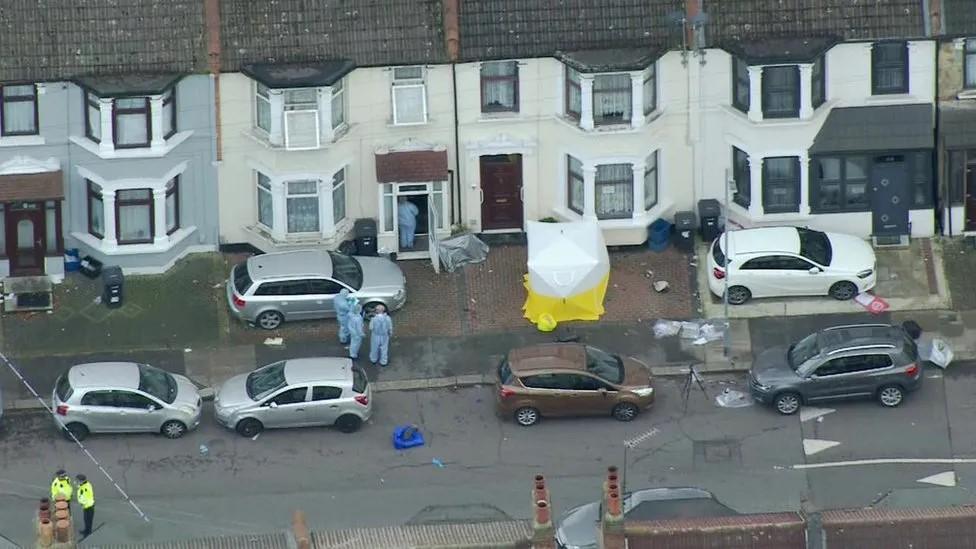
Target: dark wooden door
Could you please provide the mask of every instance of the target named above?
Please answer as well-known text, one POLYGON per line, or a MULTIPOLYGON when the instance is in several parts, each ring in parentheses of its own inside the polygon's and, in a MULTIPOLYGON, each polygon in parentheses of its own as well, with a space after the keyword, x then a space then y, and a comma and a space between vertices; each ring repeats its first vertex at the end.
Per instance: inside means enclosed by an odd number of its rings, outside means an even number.
POLYGON ((484 156, 480 157, 482 202, 482 230, 513 229, 521 229, 523 225, 522 174, 522 159, 520 154, 484 156))
POLYGON ((44 274, 45 241, 44 211, 40 204, 32 203, 25 203, 8 209, 6 217, 6 248, 9 255, 11 276, 28 276, 44 274))

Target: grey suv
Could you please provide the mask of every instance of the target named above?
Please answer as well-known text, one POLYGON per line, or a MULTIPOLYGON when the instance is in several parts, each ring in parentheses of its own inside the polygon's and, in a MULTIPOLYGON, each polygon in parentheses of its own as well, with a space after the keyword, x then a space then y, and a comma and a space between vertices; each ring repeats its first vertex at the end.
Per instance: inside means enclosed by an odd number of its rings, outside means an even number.
POLYGON ((896 407, 904 400, 905 394, 918 388, 921 382, 921 371, 916 344, 902 327, 883 324, 863 324, 832 327, 814 333, 787 347, 781 346, 768 349, 757 357, 750 371, 750 392, 757 401, 773 405, 781 414, 793 414, 804 404, 827 400, 850 398, 876 398, 882 406, 896 407))
POLYGON ((277 329, 284 321, 326 318, 335 316, 333 300, 343 288, 359 299, 367 315, 377 304, 382 304, 390 311, 401 308, 406 302, 405 276, 394 262, 384 258, 352 256, 315 249, 273 253, 254 256, 234 267, 226 284, 226 293, 230 311, 239 318, 268 330, 277 329))

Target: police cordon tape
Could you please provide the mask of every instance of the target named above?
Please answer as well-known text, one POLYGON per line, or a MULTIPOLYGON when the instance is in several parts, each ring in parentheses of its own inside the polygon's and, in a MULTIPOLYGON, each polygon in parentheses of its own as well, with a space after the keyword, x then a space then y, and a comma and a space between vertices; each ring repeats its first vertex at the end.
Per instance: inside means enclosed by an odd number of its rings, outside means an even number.
POLYGON ((28 390, 40 405, 44 409, 56 420, 62 431, 68 434, 71 439, 114 487, 119 493, 144 521, 149 522, 150 519, 123 489, 85 446, 72 432, 66 429, 64 424, 61 419, 25 378, 12 362, 8 358, 4 353, 0 352, 0 359, 13 373, 28 390))

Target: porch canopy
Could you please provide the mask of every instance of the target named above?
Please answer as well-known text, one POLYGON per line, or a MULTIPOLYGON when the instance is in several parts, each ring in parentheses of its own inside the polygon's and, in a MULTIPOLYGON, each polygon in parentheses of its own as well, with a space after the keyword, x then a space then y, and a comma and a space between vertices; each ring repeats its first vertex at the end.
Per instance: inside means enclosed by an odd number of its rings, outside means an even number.
POLYGON ((940 136, 946 149, 967 149, 976 148, 976 105, 971 105, 967 103, 957 105, 951 104, 939 105, 939 116, 940 120, 939 129, 940 136))
POLYGON ((816 137, 812 146, 809 150, 809 154, 875 151, 932 149, 934 145, 933 126, 933 104, 904 105, 836 108, 831 111, 816 137))
POLYGON ((37 173, 0 175, 0 202, 24 202, 44 200, 60 200, 64 198, 63 175, 61 170, 37 173))

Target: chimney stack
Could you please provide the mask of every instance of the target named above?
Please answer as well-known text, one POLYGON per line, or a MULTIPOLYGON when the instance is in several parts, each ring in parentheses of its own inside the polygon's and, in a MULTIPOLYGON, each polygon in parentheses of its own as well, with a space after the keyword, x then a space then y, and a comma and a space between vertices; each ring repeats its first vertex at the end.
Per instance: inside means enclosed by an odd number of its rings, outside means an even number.
POLYGON ((305 514, 301 511, 297 510, 293 512, 292 527, 292 534, 294 538, 295 546, 299 549, 311 549, 311 537, 306 523, 305 514))
POLYGON ((220 0, 204 0, 205 27, 207 38, 208 69, 213 80, 214 102, 214 122, 215 158, 218 162, 222 160, 222 142, 221 123, 222 125, 220 98, 220 79, 222 59, 220 0))
POLYGON ((604 483, 604 513, 601 518, 600 529, 600 549, 626 549, 627 544, 624 529, 624 518, 622 504, 623 495, 620 486, 616 467, 611 465, 608 469, 607 479, 604 483))
POLYGON ((701 14, 701 0, 685 0, 685 10, 686 8, 684 29, 685 35, 685 43, 687 48, 693 50, 697 49, 696 30, 692 21, 701 14))
POLYGON ((457 62, 459 57, 460 42, 459 35, 459 11, 460 9, 459 0, 443 0, 443 26, 445 38, 445 44, 448 60, 452 62, 457 62))
POLYGON ((532 493, 533 513, 533 524, 532 549, 556 549, 555 538, 555 529, 551 519, 551 504, 548 490, 542 475, 536 475, 534 479, 534 485, 532 493))

